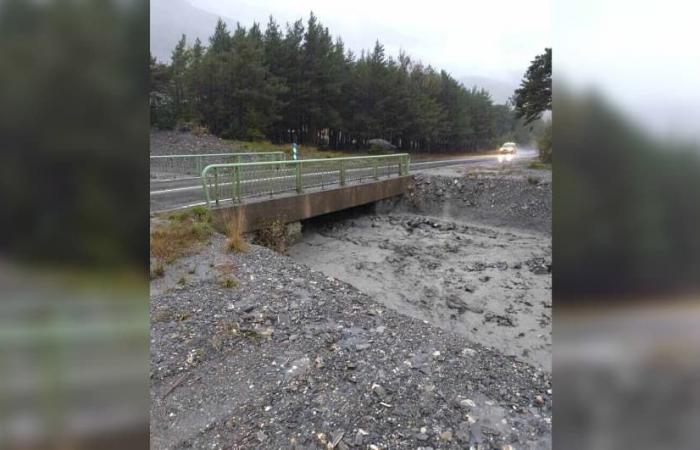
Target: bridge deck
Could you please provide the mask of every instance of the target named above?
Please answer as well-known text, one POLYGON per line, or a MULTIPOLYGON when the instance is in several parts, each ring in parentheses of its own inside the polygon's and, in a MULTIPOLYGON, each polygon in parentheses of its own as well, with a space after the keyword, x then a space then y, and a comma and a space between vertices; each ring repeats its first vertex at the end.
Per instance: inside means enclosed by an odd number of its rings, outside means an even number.
POLYGON ((230 200, 220 202, 220 206, 212 208, 216 227, 224 232, 229 223, 234 222, 242 232, 258 229, 273 220, 278 220, 284 223, 292 222, 370 203, 403 194, 413 182, 412 176, 399 176, 367 182, 356 182, 342 186, 338 183, 321 187, 309 189, 300 194, 290 192, 281 194, 252 197, 245 198, 239 203, 235 203, 230 200))

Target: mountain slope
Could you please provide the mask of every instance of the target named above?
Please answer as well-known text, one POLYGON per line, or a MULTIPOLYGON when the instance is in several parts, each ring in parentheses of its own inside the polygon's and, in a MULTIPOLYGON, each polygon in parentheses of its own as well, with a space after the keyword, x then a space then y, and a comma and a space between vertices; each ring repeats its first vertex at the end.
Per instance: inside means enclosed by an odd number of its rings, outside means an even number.
MULTIPOLYGON (((213 33, 218 17, 210 13, 193 6, 185 0, 151 0, 150 29, 150 49, 152 55, 161 62, 169 62, 173 50, 183 33, 187 35, 188 44, 192 44, 197 37, 201 39, 204 45, 207 45, 209 36, 213 33)), ((235 24, 231 19, 223 18, 231 30, 235 24)))

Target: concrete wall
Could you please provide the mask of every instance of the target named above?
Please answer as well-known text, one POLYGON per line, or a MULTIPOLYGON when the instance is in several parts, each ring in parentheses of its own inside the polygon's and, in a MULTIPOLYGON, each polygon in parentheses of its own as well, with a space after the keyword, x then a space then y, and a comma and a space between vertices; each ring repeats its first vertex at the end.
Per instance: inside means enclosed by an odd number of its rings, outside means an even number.
POLYGON ((279 220, 285 223, 293 222, 369 203, 403 194, 413 182, 412 176, 405 176, 370 183, 341 187, 260 201, 213 209, 214 224, 217 229, 224 231, 231 222, 237 223, 241 232, 253 231, 262 227, 267 222, 274 220, 279 220))

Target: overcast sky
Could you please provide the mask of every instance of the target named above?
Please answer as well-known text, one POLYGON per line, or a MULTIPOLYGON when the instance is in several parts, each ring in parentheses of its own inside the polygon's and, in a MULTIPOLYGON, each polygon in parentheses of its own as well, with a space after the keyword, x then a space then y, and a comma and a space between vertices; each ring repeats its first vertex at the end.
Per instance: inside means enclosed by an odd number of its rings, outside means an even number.
POLYGON ((372 48, 378 38, 390 55, 396 56, 401 48, 410 55, 439 69, 445 69, 457 78, 477 76, 499 79, 517 83, 533 58, 551 44, 550 0, 501 0, 457 1, 435 0, 425 1, 345 0, 341 1, 315 0, 298 1, 276 0, 187 0, 193 5, 216 14, 229 17, 247 26, 258 20, 264 26, 271 13, 279 23, 292 22, 302 16, 306 21, 311 10, 334 36, 341 36, 347 47, 358 53, 362 49, 372 48))
POLYGON ((662 134, 673 134, 677 129, 694 138, 700 138, 700 38, 698 32, 699 4, 682 0, 651 1, 647 0, 593 0, 581 1, 566 0, 554 2, 553 21, 553 38, 556 44, 553 54, 554 77, 563 77, 577 86, 592 86, 604 93, 627 112, 643 122, 647 128, 662 134))

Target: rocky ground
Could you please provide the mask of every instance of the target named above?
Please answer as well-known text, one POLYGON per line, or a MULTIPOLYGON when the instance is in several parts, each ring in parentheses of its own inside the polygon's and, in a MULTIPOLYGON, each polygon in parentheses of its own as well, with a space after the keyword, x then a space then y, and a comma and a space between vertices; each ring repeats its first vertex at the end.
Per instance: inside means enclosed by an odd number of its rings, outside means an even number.
MULTIPOLYGON (((548 448, 551 430, 551 378, 548 373, 429 324, 392 311, 355 288, 262 247, 252 246, 249 253, 230 255, 216 268, 221 276, 192 281, 151 298, 151 362, 152 448, 463 448, 471 446, 478 448, 548 448), (235 278, 239 284, 228 287, 224 280, 235 278)), ((222 240, 212 243, 224 252, 222 240)))
MULTIPOLYGON (((151 281, 151 444, 153 448, 356 448, 365 449, 424 448, 551 448, 551 375, 532 344, 500 350, 496 343, 478 338, 482 335, 527 342, 534 336, 533 342, 548 347, 551 298, 551 251, 546 220, 522 208, 523 204, 546 215, 548 204, 546 173, 542 184, 530 182, 521 175, 511 188, 525 187, 531 195, 503 192, 487 175, 443 174, 417 175, 417 187, 410 198, 382 205, 373 216, 339 220, 334 228, 320 223, 306 228, 313 233, 326 233, 326 239, 356 252, 356 259, 344 258, 376 287, 387 281, 387 291, 397 290, 415 301, 402 309, 358 281, 350 284, 329 275, 330 265, 319 272, 286 256, 253 244, 247 253, 228 253, 223 236, 215 235, 211 244, 167 267, 165 277, 151 281), (435 291, 398 286, 419 270, 435 291), (471 201, 478 224, 465 222, 462 210, 471 201), (421 215, 431 210, 451 213, 441 218, 421 215), (369 259, 368 250, 384 261, 369 259), (493 214, 482 213, 484 208, 494 209, 493 214), (445 327, 440 323, 469 325, 445 327)), ((500 172, 490 176, 514 176, 500 172)))
POLYGON ((152 129, 150 133, 150 155, 194 154, 239 152, 243 150, 230 143, 211 135, 204 135, 198 136, 189 132, 184 132, 160 130, 152 129))
POLYGON ((528 159, 505 164, 485 166, 450 166, 425 170, 414 175, 416 189, 408 195, 398 199, 385 202, 378 211, 405 212, 441 218, 447 218, 469 223, 478 223, 494 227, 516 230, 524 230, 551 235, 552 171, 528 169, 528 159))

